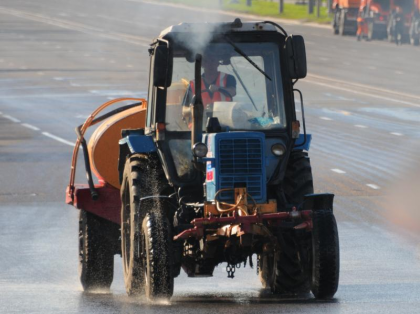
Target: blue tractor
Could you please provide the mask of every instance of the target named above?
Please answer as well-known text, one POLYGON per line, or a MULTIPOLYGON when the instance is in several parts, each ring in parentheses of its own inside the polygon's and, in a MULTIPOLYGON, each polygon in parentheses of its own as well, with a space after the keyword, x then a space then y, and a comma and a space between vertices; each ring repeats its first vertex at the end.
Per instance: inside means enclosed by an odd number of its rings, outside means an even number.
MULTIPOLYGON (((86 231, 94 232, 107 222, 89 213, 90 221, 82 217, 82 252, 96 251, 98 258, 118 253, 122 255, 126 290, 129 295, 145 294, 150 299, 172 297, 175 279, 182 270, 190 277, 211 277, 217 264, 226 263, 227 276, 232 278, 240 265, 256 266, 262 285, 277 294, 313 293, 316 298, 329 299, 336 293, 339 279, 339 244, 337 227, 333 212, 333 194, 314 194, 312 173, 308 153, 311 136, 306 134, 302 95, 294 86, 298 80, 306 76, 306 54, 303 37, 288 34, 281 26, 269 21, 244 23, 237 19, 231 23, 180 24, 164 30, 150 46, 150 83, 144 127, 140 129, 124 129, 119 144, 119 176, 121 203, 120 240, 122 248, 100 253, 98 247, 111 247, 102 243, 101 237, 94 237, 86 231), (295 95, 300 96, 303 133, 296 115, 295 95), (216 68, 213 72, 207 68, 209 64, 216 68)), ((81 255, 82 282, 85 288, 111 285, 112 279, 87 254, 81 255)), ((75 204, 75 189, 70 184, 69 204, 75 204)), ((101 195, 103 202, 117 194, 108 192, 101 195)), ((89 211, 89 206, 81 206, 82 196, 79 192, 79 208, 89 211)), ((113 247, 119 247, 118 238, 114 236, 113 247)), ((92 198, 98 196, 91 183, 92 198)), ((113 269, 110 257, 106 267, 113 269)))

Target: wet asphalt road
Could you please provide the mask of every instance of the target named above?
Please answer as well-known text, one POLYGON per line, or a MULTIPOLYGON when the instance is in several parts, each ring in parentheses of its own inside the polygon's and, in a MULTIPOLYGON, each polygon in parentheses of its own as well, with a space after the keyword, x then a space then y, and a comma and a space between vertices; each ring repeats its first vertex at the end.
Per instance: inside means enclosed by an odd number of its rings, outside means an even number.
MULTIPOLYGON (((341 275, 339 289, 334 300, 327 302, 315 301, 311 295, 296 298, 276 297, 261 289, 255 269, 239 269, 234 280, 228 279, 223 265, 217 267, 214 278, 188 279, 184 274, 175 280, 175 293, 171 303, 151 303, 126 297, 124 289, 120 257, 115 257, 115 278, 110 294, 84 294, 78 281, 77 268, 77 211, 64 204, 64 191, 68 181, 72 144, 75 140, 74 127, 79 124, 100 104, 112 98, 126 96, 146 97, 148 77, 148 44, 164 27, 184 21, 231 21, 232 16, 161 5, 136 0, 128 1, 0 0, 0 313, 216 313, 418 313, 420 306, 420 207, 414 198, 420 191, 420 49, 409 46, 396 47, 386 42, 358 43, 351 37, 334 37, 330 29, 292 24, 284 24, 289 32, 305 36, 309 63, 309 76, 297 84, 304 94, 308 130, 314 137, 310 153, 314 174, 316 192, 331 192, 336 194, 335 211, 339 226, 341 250, 341 275)), ((81 171, 77 181, 85 182, 81 171)))

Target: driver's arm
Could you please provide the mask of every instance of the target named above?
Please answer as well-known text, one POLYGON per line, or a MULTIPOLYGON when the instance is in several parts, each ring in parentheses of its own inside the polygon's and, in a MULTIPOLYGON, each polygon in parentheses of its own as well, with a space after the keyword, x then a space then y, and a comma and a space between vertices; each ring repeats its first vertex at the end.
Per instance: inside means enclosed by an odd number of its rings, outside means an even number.
POLYGON ((211 92, 215 92, 221 90, 226 90, 233 98, 236 94, 236 80, 234 76, 228 74, 227 78, 226 87, 220 87, 215 85, 211 85, 210 84, 209 89, 211 92))

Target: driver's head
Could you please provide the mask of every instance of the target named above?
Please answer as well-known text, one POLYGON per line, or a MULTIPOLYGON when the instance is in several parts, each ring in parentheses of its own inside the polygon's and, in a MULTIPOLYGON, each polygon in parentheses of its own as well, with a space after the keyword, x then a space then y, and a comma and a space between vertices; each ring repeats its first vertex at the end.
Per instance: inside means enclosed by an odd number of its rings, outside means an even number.
POLYGON ((217 69, 219 65, 219 57, 218 59, 215 55, 207 54, 203 56, 202 65, 203 68, 206 69, 217 69))

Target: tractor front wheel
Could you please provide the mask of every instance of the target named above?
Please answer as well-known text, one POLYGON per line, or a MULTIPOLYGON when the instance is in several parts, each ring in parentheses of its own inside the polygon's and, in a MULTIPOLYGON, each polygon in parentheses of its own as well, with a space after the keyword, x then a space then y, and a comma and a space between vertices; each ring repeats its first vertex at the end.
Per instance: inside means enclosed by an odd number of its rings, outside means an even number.
POLYGON ((172 252, 171 245, 172 241, 170 238, 169 225, 167 219, 162 211, 156 208, 148 213, 144 218, 141 228, 141 244, 140 249, 145 282, 145 292, 147 297, 152 300, 160 298, 169 299, 173 293, 173 284, 174 282, 172 273, 171 252, 172 252))
POLYGON ((167 186, 157 165, 151 157, 138 154, 130 157, 126 162, 123 175, 121 195, 122 202, 121 221, 121 239, 125 286, 128 295, 146 294, 149 299, 162 298, 171 298, 173 291, 172 260, 172 242, 169 222, 166 213, 166 203, 158 197, 167 186))
POLYGON ((79 275, 84 291, 101 290, 108 290, 112 284, 113 278, 114 255, 116 245, 109 237, 118 227, 112 223, 83 210, 80 210, 79 223, 79 275))
POLYGON ((312 269, 311 288, 312 292, 317 299, 331 299, 337 291, 339 279, 340 258, 339 255, 339 242, 337 226, 335 218, 331 210, 319 210, 313 212, 312 248, 312 269))

